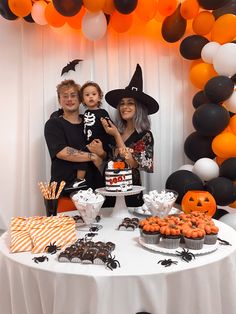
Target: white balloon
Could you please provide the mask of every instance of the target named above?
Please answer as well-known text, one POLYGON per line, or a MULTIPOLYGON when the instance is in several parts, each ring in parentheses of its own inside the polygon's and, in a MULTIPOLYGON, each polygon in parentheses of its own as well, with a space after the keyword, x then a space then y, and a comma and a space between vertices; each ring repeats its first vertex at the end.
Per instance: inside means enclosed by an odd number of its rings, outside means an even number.
POLYGON ((194 165, 188 164, 184 164, 186 165, 182 165, 178 170, 187 170, 192 172, 193 166, 194 165))
POLYGON ((221 45, 218 49, 215 56, 213 58, 213 65, 216 72, 220 75, 224 75, 230 77, 236 74, 236 44, 232 43, 225 43, 227 44, 221 45))
POLYGON ((33 7, 32 5, 31 15, 33 19, 35 22, 36 23, 40 25, 47 25, 48 23, 45 17, 45 10, 47 6, 47 3, 44 1, 36 1, 38 2, 34 2, 33 7))
POLYGON ((226 224, 230 226, 234 229, 236 230, 236 213, 230 213, 223 215, 219 220, 226 224))
POLYGON ((235 87, 233 92, 229 99, 226 99, 228 100, 224 102, 225 107, 231 112, 234 113, 236 113, 236 87, 235 87))
POLYGON ((107 28, 107 23, 106 18, 103 12, 102 11, 96 12, 91 12, 87 11, 83 17, 82 22, 82 31, 85 37, 89 39, 90 40, 97 40, 101 38, 105 35, 107 28))
POLYGON ((194 173, 201 178, 202 181, 208 181, 219 176, 219 167, 217 163, 213 160, 209 158, 201 158, 196 161, 193 167, 193 173, 194 173))
POLYGON ((201 55, 202 60, 207 63, 212 64, 213 62, 213 58, 216 54, 218 50, 221 45, 219 43, 215 42, 209 42, 202 48, 201 55))

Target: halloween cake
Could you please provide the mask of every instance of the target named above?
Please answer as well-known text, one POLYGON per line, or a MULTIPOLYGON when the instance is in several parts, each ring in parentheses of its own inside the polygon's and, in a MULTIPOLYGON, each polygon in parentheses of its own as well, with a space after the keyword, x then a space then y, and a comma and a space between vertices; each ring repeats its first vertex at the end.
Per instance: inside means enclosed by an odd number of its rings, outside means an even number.
POLYGON ((129 191, 133 189, 132 176, 132 171, 124 161, 116 160, 118 161, 109 161, 108 164, 107 168, 105 172, 105 177, 106 189, 107 191, 116 192, 129 191))

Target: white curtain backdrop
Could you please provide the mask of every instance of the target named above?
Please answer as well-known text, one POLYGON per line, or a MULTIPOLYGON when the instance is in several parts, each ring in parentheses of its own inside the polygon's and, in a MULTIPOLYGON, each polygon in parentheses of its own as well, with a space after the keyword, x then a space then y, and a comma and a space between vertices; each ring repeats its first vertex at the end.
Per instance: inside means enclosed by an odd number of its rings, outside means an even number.
MULTIPOLYGON (((1 40, 0 59, 1 112, 0 135, 1 158, 0 167, 0 229, 7 229, 11 217, 17 215, 21 216, 40 215, 45 213, 43 202, 37 183, 41 181, 48 181, 50 177, 50 160, 44 138, 44 125, 49 117, 50 113, 58 108, 56 92, 56 86, 61 80, 71 78, 82 84, 89 79, 98 82, 105 93, 110 90, 127 86, 138 62, 143 69, 144 91, 152 96, 159 102, 160 108, 159 112, 151 117, 152 129, 155 142, 155 172, 144 176, 143 182, 147 191, 164 188, 167 177, 182 165, 190 162, 184 154, 183 147, 186 137, 193 131, 192 120, 193 109, 192 98, 197 90, 190 84, 188 76, 190 63, 181 57, 178 50, 178 44, 167 44, 160 38, 160 24, 154 21, 145 26, 141 26, 124 34, 118 34, 110 29, 104 38, 95 42, 87 40, 80 31, 74 31, 67 28, 60 30, 28 23, 21 19, 14 21, 10 21, 0 18, 0 36, 1 40), (77 58, 83 60, 76 69, 61 77, 61 70, 70 61, 77 58)), ((113 118, 115 110, 107 105, 104 99, 103 105, 113 118)))

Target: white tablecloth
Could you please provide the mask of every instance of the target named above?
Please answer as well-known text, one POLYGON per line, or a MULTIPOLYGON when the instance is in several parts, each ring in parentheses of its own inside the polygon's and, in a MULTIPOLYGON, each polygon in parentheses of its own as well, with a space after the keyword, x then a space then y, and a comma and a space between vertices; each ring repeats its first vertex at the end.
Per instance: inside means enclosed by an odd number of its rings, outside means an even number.
MULTIPOLYGON (((101 265, 90 265, 67 263, 58 263, 56 255, 47 255, 50 261, 37 264, 33 262, 32 258, 43 254, 20 253, 10 254, 8 247, 8 236, 6 232, 0 239, 0 314, 7 314, 95 314, 134 314, 140 311, 144 311, 156 314, 236 314, 236 231, 221 222, 217 222, 220 228, 219 237, 230 242, 233 246, 225 246, 219 245, 217 251, 204 255, 197 255, 195 260, 188 263, 184 262, 178 257, 165 255, 145 249, 138 244, 139 231, 118 231, 117 227, 121 221, 117 218, 102 218, 100 223, 104 226, 92 240, 111 241, 116 244, 114 254, 122 266, 112 271, 101 265), (177 260, 179 264, 168 267, 161 266, 157 261, 168 258, 177 260)), ((80 230, 77 235, 82 238, 86 232, 80 230)))

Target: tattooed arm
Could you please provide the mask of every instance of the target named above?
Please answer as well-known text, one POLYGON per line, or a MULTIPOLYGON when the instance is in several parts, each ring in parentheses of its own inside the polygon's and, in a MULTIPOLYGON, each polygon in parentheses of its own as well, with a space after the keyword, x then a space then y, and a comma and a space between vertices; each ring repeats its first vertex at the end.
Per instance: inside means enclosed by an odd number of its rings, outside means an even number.
POLYGON ((97 155, 94 153, 84 152, 80 150, 75 149, 67 146, 57 153, 57 158, 72 162, 84 162, 91 161, 96 165, 94 166, 98 167, 102 164, 103 160, 97 155))

